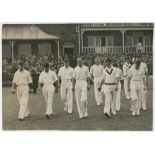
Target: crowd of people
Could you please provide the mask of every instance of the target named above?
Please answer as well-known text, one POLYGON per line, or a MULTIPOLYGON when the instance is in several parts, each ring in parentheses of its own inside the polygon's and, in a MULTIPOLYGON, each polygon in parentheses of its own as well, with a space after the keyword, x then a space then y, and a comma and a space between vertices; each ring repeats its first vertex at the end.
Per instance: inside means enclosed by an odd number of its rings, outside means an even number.
MULTIPOLYGON (((3 84, 4 86, 11 82, 13 78, 13 75, 18 68, 18 62, 20 61, 24 61, 25 69, 33 73, 34 75, 34 70, 35 68, 35 72, 40 73, 43 69, 43 67, 44 63, 49 62, 51 69, 56 71, 58 73, 59 68, 63 65, 63 59, 67 56, 65 55, 58 58, 52 55, 45 55, 33 56, 29 57, 24 55, 19 55, 16 59, 12 60, 11 59, 10 57, 3 57, 2 64, 2 74, 3 84)), ((100 57, 101 61, 101 62, 104 66, 104 63, 107 57, 109 57, 113 60, 118 60, 123 64, 125 60, 125 54, 121 54, 120 53, 116 54, 88 54, 82 55, 80 56, 84 59, 83 63, 90 69, 90 68, 94 63, 95 57, 98 56, 100 57)), ((145 56, 142 55, 143 60, 147 65, 149 69, 149 75, 152 75, 152 67, 153 65, 152 56, 148 54, 143 55, 145 56)), ((70 59, 70 66, 74 68, 75 68, 77 64, 76 59, 79 55, 75 56, 70 55, 69 57, 70 59)), ((128 57, 129 57, 131 61, 133 57, 136 57, 136 54, 129 54, 128 57)))

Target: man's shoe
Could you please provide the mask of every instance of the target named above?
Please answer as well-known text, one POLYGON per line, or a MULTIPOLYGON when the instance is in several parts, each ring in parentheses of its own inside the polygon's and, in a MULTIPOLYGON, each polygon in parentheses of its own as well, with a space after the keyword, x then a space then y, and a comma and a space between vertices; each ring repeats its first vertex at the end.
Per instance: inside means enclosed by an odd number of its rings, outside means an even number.
POLYGON ((135 112, 131 112, 133 113, 130 115, 135 116, 136 115, 135 112))
POLYGON ((83 119, 84 117, 83 116, 79 116, 79 119, 83 119))
POLYGON ((140 116, 140 114, 141 113, 137 112, 136 116, 140 116))
POLYGON ((50 116, 48 115, 45 116, 47 117, 45 118, 50 119, 50 116))
POLYGON ((110 118, 110 115, 108 113, 104 113, 104 115, 108 118, 110 118))
POLYGON ((118 113, 114 112, 113 111, 113 115, 116 115, 118 113))
POLYGON ((23 121, 25 119, 23 118, 24 119, 19 118, 19 121, 23 121))
POLYGON ((142 108, 143 111, 147 111, 147 108, 145 107, 142 108))

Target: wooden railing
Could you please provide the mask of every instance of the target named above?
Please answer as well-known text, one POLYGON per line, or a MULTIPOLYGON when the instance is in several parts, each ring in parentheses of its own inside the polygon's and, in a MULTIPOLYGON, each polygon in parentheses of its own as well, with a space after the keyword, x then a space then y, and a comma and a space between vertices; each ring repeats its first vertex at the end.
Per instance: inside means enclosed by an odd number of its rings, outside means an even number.
POLYGON ((81 27, 89 28, 88 27, 90 28, 97 27, 144 27, 153 28, 154 26, 154 24, 152 23, 83 23, 85 24, 81 24, 81 27))
MULTIPOLYGON (((83 47, 83 54, 96 54, 101 53, 99 54, 112 53, 122 53, 124 51, 124 53, 134 53, 138 52, 138 47, 136 46, 124 46, 124 50, 123 47, 121 46, 112 46, 100 47, 102 46, 96 47, 93 46, 89 47, 83 47)), ((153 46, 146 46, 144 47, 143 48, 142 53, 151 53, 153 52, 152 47, 153 46)))

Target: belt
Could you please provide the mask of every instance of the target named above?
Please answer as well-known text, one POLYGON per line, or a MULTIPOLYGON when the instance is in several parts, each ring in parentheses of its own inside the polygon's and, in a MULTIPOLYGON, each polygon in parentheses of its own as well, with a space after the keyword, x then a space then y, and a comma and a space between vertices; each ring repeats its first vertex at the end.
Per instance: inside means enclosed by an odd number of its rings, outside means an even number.
POLYGON ((137 81, 142 82, 142 80, 130 80, 133 81, 137 81))
POLYGON ((124 77, 128 77, 126 76, 128 75, 124 76, 124 77))
POLYGON ((28 84, 17 84, 17 86, 26 86, 27 85, 28 87, 28 84))
POLYGON ((116 83, 103 83, 106 85, 116 85, 116 83))

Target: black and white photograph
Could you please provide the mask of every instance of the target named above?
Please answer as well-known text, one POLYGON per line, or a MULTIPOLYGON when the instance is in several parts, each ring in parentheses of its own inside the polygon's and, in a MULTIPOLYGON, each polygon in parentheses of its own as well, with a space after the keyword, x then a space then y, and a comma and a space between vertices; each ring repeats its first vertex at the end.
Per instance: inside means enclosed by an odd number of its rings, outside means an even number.
POLYGON ((2 116, 2 124, 3 130, 47 130, 100 131, 152 131, 153 127, 153 39, 154 23, 149 23, 67 23, 57 24, 53 23, 49 24, 3 24, 2 27, 2 116))

